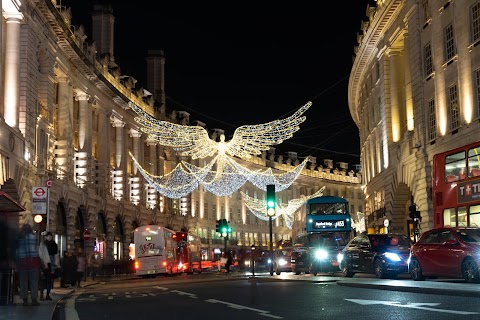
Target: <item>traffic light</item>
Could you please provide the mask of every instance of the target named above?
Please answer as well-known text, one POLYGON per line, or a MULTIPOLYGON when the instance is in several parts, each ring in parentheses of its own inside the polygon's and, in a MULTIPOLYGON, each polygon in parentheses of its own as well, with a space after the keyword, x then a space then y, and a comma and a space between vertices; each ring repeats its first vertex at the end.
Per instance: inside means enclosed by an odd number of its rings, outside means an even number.
POLYGON ((413 205, 409 206, 409 212, 410 210, 409 216, 413 221, 415 218, 416 206, 415 204, 411 204, 413 205))
POLYGON ((221 220, 216 220, 216 231, 217 233, 221 233, 221 220))
POLYGON ((410 210, 409 216, 412 220, 416 220, 421 221, 422 219, 420 211, 417 210, 415 204, 409 206, 409 212, 410 210))
POLYGON ((276 207, 275 190, 275 185, 267 185, 267 196, 266 200, 267 206, 267 215, 270 216, 274 216, 276 211, 276 207))
POLYGON ((228 228, 228 224, 226 219, 221 219, 221 233, 223 237, 224 235, 224 238, 227 234, 228 228))

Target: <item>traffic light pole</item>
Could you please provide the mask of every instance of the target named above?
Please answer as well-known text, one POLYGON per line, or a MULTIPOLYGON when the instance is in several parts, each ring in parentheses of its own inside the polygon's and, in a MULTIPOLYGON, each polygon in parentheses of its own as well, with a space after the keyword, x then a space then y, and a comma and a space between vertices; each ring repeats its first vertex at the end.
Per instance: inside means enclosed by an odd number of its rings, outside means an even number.
POLYGON ((270 242, 270 250, 269 248, 270 254, 270 275, 273 276, 273 233, 272 220, 272 216, 269 216, 269 224, 270 242))

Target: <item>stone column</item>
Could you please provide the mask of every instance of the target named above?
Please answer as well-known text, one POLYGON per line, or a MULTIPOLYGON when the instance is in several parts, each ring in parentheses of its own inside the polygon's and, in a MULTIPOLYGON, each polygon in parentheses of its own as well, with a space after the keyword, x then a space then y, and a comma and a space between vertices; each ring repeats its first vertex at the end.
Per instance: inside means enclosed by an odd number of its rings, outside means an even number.
POLYGON ((406 131, 414 131, 414 123, 413 100, 412 85, 411 68, 409 58, 410 57, 409 48, 410 43, 409 42, 409 36, 408 32, 404 32, 404 65, 405 75, 404 73, 405 81, 405 103, 406 125, 406 131))
POLYGON ((19 128, 18 123, 19 120, 20 90, 20 26, 23 16, 20 12, 4 12, 3 14, 6 19, 5 46, 5 57, 4 90, 4 118, 6 123, 13 128, 19 128))
POLYGON ((79 138, 79 150, 86 152, 90 155, 92 151, 91 140, 92 129, 91 124, 91 110, 89 102, 90 95, 83 93, 79 93, 81 94, 76 94, 75 98, 79 103, 79 115, 78 119, 79 135, 78 140, 79 138))
POLYGON ((121 115, 114 111, 113 110, 110 118, 112 126, 116 128, 115 139, 116 139, 115 146, 115 168, 113 168, 113 195, 116 200, 121 200, 125 196, 124 192, 125 186, 125 165, 124 152, 125 148, 123 134, 124 136, 124 129, 125 123, 122 119, 121 115))
POLYGON ((73 148, 73 133, 72 129, 73 125, 73 100, 68 77, 58 77, 58 84, 58 134, 55 151, 56 163, 63 174, 68 174, 72 166, 73 148))
MULTIPOLYGON (((129 132, 130 136, 133 140, 133 155, 140 165, 143 166, 144 164, 143 157, 140 152, 140 141, 141 133, 137 129, 131 128, 129 132)), ((134 175, 136 175, 138 171, 137 167, 135 166, 134 165, 133 170, 134 175)))
POLYGON ((390 103, 391 107, 392 135, 393 142, 398 142, 401 138, 406 126, 402 110, 403 102, 404 79, 403 74, 404 71, 403 66, 403 58, 400 51, 391 49, 389 53, 390 67, 390 91, 391 99, 390 103))

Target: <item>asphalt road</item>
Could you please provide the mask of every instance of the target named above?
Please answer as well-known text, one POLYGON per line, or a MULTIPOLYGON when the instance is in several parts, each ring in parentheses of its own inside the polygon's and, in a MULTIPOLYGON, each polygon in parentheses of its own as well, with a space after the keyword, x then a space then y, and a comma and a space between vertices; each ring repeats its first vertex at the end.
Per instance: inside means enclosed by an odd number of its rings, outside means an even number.
POLYGON ((213 276, 143 279, 135 279, 89 287, 76 292, 65 301, 64 320, 102 320, 163 319, 167 317, 177 319, 226 319, 230 320, 275 319, 353 319, 357 320, 394 319, 480 319, 480 298, 471 297, 415 293, 340 286, 334 282, 328 281, 318 283, 297 281, 287 282, 252 280, 217 275, 213 276))

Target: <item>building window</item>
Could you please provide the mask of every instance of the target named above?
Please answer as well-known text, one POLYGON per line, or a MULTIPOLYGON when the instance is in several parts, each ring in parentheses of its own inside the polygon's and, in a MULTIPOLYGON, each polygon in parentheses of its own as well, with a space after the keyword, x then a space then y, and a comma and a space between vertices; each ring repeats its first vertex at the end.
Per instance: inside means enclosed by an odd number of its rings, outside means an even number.
POLYGON ((450 119, 450 129, 453 130, 458 129, 459 125, 459 110, 458 97, 457 86, 456 84, 448 88, 448 103, 450 119))
POLYGON ((423 2, 422 0, 423 18, 423 22, 425 26, 430 20, 430 13, 429 4, 429 0, 424 0, 423 2))
POLYGON ((436 116, 435 101, 436 100, 432 99, 428 102, 428 136, 430 141, 435 140, 436 138, 436 116))
POLYGON ((472 41, 474 43, 480 40, 480 2, 475 3, 470 9, 471 33, 472 41))
POLYGON ((480 69, 474 72, 474 78, 475 94, 475 98, 474 96, 475 102, 475 115, 477 118, 480 117, 480 69))
POLYGON ((454 40, 454 36, 453 25, 451 24, 444 29, 444 36, 445 54, 445 58, 444 56, 445 62, 447 62, 455 57, 455 53, 454 40))
POLYGON ((424 74, 425 78, 430 78, 433 72, 433 68, 432 57, 431 46, 429 42, 424 48, 424 74))

